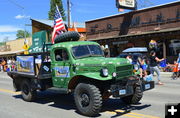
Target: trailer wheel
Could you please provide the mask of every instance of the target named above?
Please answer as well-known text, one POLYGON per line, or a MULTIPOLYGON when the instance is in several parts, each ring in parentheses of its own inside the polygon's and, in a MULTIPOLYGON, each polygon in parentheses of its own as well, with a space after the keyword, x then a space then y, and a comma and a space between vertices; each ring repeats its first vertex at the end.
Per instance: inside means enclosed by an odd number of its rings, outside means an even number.
POLYGON ((74 94, 74 98, 77 109, 81 114, 88 116, 94 116, 98 115, 102 105, 102 99, 99 89, 95 86, 90 84, 80 83, 80 85, 79 83, 75 89, 74 94))
POLYGON ((37 95, 37 91, 36 90, 32 90, 31 86, 31 82, 28 80, 24 80, 22 83, 21 87, 21 91, 22 97, 25 101, 29 102, 34 101, 37 95))
POLYGON ((126 97, 121 98, 121 100, 127 104, 136 104, 141 100, 143 96, 143 91, 142 93, 141 87, 142 86, 138 85, 136 86, 135 86, 134 90, 134 94, 126 97))
POLYGON ((68 32, 62 33, 62 34, 57 36, 55 39, 55 45, 57 43, 71 41, 78 41, 80 37, 79 33, 75 31, 71 31, 73 32, 68 32))

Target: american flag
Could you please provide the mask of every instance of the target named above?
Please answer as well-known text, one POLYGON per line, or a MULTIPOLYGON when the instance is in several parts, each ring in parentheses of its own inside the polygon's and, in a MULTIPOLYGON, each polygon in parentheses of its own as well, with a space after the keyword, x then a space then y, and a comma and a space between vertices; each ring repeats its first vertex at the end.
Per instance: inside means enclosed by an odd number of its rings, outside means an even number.
POLYGON ((54 17, 54 29, 52 35, 52 40, 51 40, 54 45, 54 41, 55 37, 61 33, 63 32, 61 32, 62 30, 66 31, 65 25, 64 25, 62 17, 60 13, 57 5, 56 4, 56 9, 54 17))

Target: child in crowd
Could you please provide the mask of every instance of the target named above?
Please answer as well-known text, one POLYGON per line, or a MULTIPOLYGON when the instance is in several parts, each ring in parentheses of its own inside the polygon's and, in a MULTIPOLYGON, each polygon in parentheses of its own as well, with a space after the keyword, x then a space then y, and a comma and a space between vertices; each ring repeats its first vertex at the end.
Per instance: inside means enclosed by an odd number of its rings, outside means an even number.
POLYGON ((178 75, 178 65, 177 61, 174 61, 173 70, 172 80, 173 79, 177 79, 178 75))
POLYGON ((178 65, 178 75, 180 78, 180 53, 179 53, 177 61, 178 65))

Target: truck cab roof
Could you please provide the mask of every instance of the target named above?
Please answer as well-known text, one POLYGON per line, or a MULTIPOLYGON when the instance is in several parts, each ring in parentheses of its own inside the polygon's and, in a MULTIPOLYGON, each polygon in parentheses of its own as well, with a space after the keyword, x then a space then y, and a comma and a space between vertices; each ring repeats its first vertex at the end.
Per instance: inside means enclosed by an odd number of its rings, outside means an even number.
POLYGON ((98 43, 90 41, 72 41, 70 42, 64 42, 58 43, 53 45, 52 48, 60 47, 64 47, 69 48, 74 46, 83 45, 100 45, 98 43))

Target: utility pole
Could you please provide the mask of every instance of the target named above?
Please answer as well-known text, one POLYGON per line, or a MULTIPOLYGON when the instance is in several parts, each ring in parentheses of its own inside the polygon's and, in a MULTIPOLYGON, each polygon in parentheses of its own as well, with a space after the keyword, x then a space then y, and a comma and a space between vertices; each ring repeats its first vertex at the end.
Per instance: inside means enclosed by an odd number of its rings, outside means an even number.
POLYGON ((70 0, 67 0, 67 8, 68 20, 68 28, 70 28, 71 22, 71 8, 69 7, 71 7, 70 3, 71 5, 70 0))

